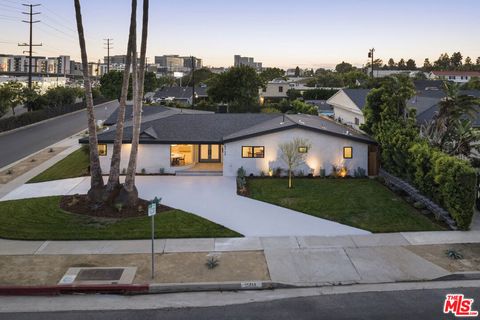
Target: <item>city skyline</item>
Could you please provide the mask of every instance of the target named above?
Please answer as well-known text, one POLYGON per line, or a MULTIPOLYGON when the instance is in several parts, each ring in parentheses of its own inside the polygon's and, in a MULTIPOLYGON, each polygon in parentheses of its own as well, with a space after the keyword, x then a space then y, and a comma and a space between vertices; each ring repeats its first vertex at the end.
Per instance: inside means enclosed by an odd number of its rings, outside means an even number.
MULTIPOLYGON (((148 55, 151 60, 156 55, 173 54, 192 55, 202 58, 205 65, 218 66, 232 66, 234 54, 253 57, 268 67, 291 68, 297 66, 304 68, 331 67, 344 60, 360 66, 368 62, 367 54, 369 48, 376 47, 376 57, 383 59, 385 64, 390 57, 397 61, 401 58, 413 58, 421 66, 425 58, 436 60, 441 53, 459 51, 475 60, 480 54, 480 45, 465 36, 468 30, 475 30, 479 23, 475 16, 476 9, 480 4, 467 0, 461 0, 454 3, 443 1, 403 1, 401 8, 390 2, 377 0, 361 1, 346 0, 334 2, 303 0, 294 7, 285 1, 263 1, 259 3, 249 0, 238 3, 224 3, 220 1, 208 0, 198 4, 183 0, 173 3, 151 2, 148 55)), ((113 38, 112 56, 125 54, 131 1, 95 1, 83 0, 82 7, 89 59, 93 62, 103 59, 106 54, 103 43, 104 38, 113 38)), ((44 56, 70 55, 73 60, 79 60, 79 53, 74 14, 73 1, 39 0, 37 10, 42 13, 36 17, 42 21, 34 26, 34 43, 43 43, 42 47, 34 48, 35 55, 44 56)), ((21 54, 24 49, 16 44, 28 41, 28 25, 20 21, 26 18, 20 11, 25 11, 20 0, 0 0, 0 28, 10 31, 0 35, 1 54, 21 54)))

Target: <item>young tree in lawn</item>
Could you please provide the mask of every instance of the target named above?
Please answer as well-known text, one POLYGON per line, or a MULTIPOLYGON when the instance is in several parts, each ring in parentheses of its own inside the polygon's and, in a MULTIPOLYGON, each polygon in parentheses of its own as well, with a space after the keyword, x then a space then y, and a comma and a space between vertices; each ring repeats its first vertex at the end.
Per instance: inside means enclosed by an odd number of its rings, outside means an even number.
POLYGON ((310 142, 306 139, 300 138, 295 138, 290 142, 286 142, 279 145, 279 148, 281 152, 281 159, 284 161, 288 168, 288 188, 292 188, 292 182, 293 170, 305 161, 306 157, 311 146, 310 142))
POLYGON ((133 75, 134 109, 132 136, 132 142, 130 156, 125 183, 120 192, 119 198, 121 202, 129 206, 135 206, 138 201, 138 192, 135 183, 135 176, 137 163, 139 139, 140 134, 141 120, 142 105, 144 89, 145 64, 146 58, 146 51, 148 31, 149 0, 143 0, 143 7, 142 34, 140 53, 140 60, 137 72, 137 64, 136 37, 133 35, 133 43, 135 47, 133 51, 133 57, 132 62, 134 67, 133 70, 133 75))
POLYGON ((128 94, 130 77, 130 71, 132 62, 133 38, 136 28, 137 0, 132 0, 132 4, 130 25, 129 38, 127 48, 127 52, 125 68, 123 75, 122 84, 116 129, 116 132, 111 161, 109 177, 106 190, 110 193, 117 189, 120 185, 119 179, 120 173, 121 152, 125 121, 125 115, 126 103, 128 94))
POLYGON ((93 102, 91 83, 89 73, 87 52, 86 48, 83 24, 81 10, 80 0, 74 0, 74 4, 76 16, 76 20, 79 39, 79 43, 81 51, 81 56, 83 69, 83 73, 85 92, 88 123, 90 158, 91 187, 88 193, 88 197, 91 202, 102 202, 104 193, 104 184, 100 164, 98 150, 98 144, 93 102))

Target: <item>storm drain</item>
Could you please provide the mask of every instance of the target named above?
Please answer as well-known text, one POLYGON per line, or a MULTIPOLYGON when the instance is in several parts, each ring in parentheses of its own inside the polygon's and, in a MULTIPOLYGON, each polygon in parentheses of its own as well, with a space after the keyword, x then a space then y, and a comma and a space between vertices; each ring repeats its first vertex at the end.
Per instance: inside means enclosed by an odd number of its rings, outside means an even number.
POLYGON ((133 282, 136 272, 137 267, 95 267, 93 268, 69 268, 58 284, 61 284, 105 284, 130 284, 133 282))

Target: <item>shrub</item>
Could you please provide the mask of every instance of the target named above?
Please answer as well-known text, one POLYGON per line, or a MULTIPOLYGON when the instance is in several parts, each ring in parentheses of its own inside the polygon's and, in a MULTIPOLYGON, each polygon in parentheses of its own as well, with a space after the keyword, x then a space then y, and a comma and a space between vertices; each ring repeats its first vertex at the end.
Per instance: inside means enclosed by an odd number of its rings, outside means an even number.
POLYGON ((360 167, 358 167, 358 168, 354 170, 354 177, 357 178, 365 178, 366 176, 366 170, 364 168, 360 167))
POLYGON ((469 228, 474 212, 473 208, 475 199, 476 187, 476 172, 466 161, 444 154, 439 154, 434 159, 433 168, 434 180, 438 187, 437 190, 441 203, 454 219, 460 229, 465 230, 469 228))

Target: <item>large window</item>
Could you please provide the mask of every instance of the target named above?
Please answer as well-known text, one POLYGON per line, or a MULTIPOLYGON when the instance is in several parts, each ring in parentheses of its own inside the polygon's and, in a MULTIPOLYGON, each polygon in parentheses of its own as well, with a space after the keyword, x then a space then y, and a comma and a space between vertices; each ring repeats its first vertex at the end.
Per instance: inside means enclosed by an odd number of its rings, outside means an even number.
POLYGON ((194 160, 194 145, 190 145, 179 144, 179 145, 173 144, 175 145, 171 145, 171 166, 174 167, 179 166, 183 166, 193 164, 194 160))
POLYGON ((343 150, 343 158, 346 159, 352 159, 353 157, 353 148, 351 147, 344 147, 343 150))
POLYGON ((98 144, 98 152, 99 156, 107 156, 107 145, 105 144, 98 144))
POLYGON ((264 147, 262 146, 242 146, 242 158, 264 158, 264 147))

